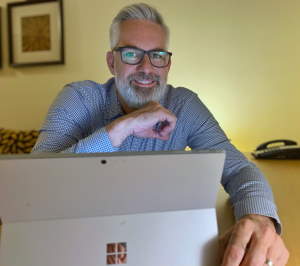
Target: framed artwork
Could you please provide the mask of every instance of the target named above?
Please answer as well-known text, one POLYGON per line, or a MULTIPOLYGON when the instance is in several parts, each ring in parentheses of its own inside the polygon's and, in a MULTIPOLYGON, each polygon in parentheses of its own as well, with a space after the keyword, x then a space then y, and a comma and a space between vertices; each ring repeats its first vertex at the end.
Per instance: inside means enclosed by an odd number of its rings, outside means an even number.
POLYGON ((9 59, 10 65, 15 67, 41 65, 60 64, 64 64, 64 38, 63 15, 63 5, 62 0, 32 0, 32 1, 9 3, 7 5, 8 28, 9 50, 9 59))
POLYGON ((0 9, 0 68, 2 68, 2 15, 1 11, 2 13, 1 6, 0 9))

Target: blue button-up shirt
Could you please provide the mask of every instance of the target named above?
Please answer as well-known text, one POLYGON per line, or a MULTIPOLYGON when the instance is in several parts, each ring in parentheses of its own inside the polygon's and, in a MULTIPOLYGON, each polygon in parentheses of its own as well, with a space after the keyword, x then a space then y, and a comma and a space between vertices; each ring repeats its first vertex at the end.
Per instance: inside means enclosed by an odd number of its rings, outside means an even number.
POLYGON ((92 81, 77 82, 66 85, 59 94, 50 108, 46 119, 41 129, 40 135, 32 152, 55 152, 82 153, 128 151, 150 151, 183 150, 188 146, 192 149, 213 149, 226 151, 226 159, 221 183, 229 194, 234 207, 234 212, 237 219, 248 214, 260 214, 274 218, 278 222, 276 230, 280 231, 279 220, 273 200, 272 192, 265 178, 256 166, 247 160, 231 143, 213 116, 195 93, 185 88, 169 86, 165 96, 159 103, 172 112, 177 118, 176 126, 168 141, 151 138, 142 138, 131 135, 124 140, 120 147, 113 147, 105 126, 124 114, 117 97, 114 78, 103 84, 99 84, 92 81))

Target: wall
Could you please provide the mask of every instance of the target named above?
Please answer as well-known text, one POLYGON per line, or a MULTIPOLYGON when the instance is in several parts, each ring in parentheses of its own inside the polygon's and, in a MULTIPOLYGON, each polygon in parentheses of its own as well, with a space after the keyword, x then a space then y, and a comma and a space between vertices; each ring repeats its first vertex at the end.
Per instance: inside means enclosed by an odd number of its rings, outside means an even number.
MULTIPOLYGON (((263 1, 257 0, 248 1, 230 0, 225 1, 209 0, 163 1, 154 0, 146 2, 159 8, 171 30, 170 50, 174 53, 169 82, 177 86, 185 86, 195 91, 210 109, 234 144, 244 151, 252 150, 258 143, 266 140, 285 137, 300 141, 300 124, 298 120, 300 112, 297 102, 300 98, 300 47, 300 21, 299 16, 300 2, 296 0, 267 0, 263 1)), ((108 28, 112 18, 122 6, 135 1, 107 0, 64 0, 66 65, 14 68, 8 66, 6 8, 6 3, 10 0, 0 0, 2 11, 2 32, 4 65, 0 72, 0 127, 23 129, 39 128, 53 99, 64 84, 76 80, 89 79, 102 82, 110 77, 105 61, 105 52, 109 49, 108 40, 108 28)))

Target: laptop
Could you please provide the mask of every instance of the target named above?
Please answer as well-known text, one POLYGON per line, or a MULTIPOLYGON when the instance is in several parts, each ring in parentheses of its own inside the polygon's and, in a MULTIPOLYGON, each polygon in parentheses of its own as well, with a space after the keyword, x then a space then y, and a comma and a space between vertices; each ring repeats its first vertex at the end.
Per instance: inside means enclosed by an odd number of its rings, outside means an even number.
POLYGON ((215 207, 225 156, 223 151, 192 151, 178 152, 165 152, 74 154, 52 154, 17 156, 0 156, 0 215, 2 222, 0 245, 0 266, 103 266, 107 265, 148 266, 197 266, 218 264, 217 228, 215 207))

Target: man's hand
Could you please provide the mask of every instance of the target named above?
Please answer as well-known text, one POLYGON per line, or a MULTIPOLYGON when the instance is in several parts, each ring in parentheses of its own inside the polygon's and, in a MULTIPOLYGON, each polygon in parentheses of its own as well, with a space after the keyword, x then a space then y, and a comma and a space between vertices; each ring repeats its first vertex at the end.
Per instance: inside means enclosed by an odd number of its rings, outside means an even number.
POLYGON ((285 246, 281 237, 276 233, 274 224, 269 217, 258 215, 247 215, 242 218, 226 233, 220 238, 220 244, 222 259, 222 266, 264 266, 267 259, 271 260, 274 266, 285 266, 288 260, 289 253, 285 246))
POLYGON ((156 138, 164 140, 168 140, 171 133, 175 127, 177 119, 171 112, 156 102, 150 102, 142 108, 121 117, 117 119, 110 124, 106 126, 106 128, 112 142, 113 146, 117 147, 121 145, 124 140, 130 135, 141 137, 150 138, 156 138), (160 123, 159 127, 155 126, 160 123))

